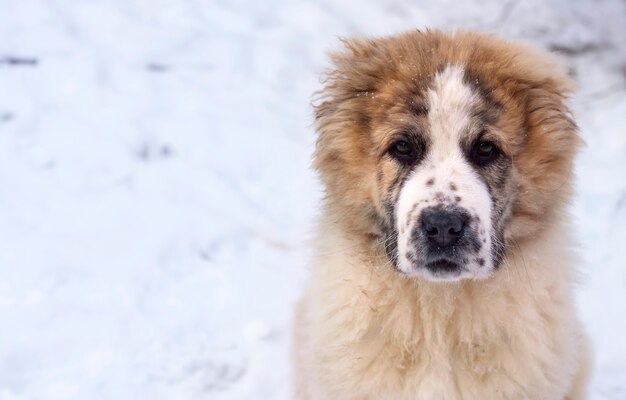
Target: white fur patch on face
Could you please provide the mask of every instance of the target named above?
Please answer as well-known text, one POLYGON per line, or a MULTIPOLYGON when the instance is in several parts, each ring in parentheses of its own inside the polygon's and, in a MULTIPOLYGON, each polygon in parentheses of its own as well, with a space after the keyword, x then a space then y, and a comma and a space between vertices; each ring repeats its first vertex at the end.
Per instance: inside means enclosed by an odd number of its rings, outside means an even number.
POLYGON ((427 155, 406 180, 400 192, 396 213, 398 236, 398 268, 408 275, 421 275, 432 280, 457 280, 467 278, 486 278, 493 270, 491 220, 492 201, 487 187, 465 157, 461 145, 461 139, 471 128, 473 107, 478 100, 477 96, 465 82, 463 68, 459 66, 448 66, 436 75, 428 92, 429 147, 427 155), (422 211, 432 207, 464 213, 468 218, 461 241, 440 252, 430 244, 422 226, 422 211), (429 263, 441 259, 453 261, 459 265, 458 271, 437 272, 428 267, 429 263))

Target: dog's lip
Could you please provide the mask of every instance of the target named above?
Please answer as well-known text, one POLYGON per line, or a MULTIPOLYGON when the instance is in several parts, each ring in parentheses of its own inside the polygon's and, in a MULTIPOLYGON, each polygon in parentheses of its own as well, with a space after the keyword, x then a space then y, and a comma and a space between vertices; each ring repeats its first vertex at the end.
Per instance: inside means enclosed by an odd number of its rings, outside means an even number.
POLYGON ((442 273, 461 272, 464 268, 457 262, 448 258, 441 258, 436 260, 426 263, 426 268, 434 272, 442 273))

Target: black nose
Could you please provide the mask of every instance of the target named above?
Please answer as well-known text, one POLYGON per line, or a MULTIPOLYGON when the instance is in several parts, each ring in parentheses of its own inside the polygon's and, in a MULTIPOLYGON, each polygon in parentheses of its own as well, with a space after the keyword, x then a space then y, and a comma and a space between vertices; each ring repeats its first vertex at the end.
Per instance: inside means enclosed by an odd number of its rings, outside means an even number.
POLYGON ((462 237, 467 220, 466 214, 459 211, 450 210, 446 210, 442 208, 436 207, 425 209, 422 214, 422 229, 424 234, 430 241, 441 247, 447 247, 452 245, 458 241, 460 237, 462 237))

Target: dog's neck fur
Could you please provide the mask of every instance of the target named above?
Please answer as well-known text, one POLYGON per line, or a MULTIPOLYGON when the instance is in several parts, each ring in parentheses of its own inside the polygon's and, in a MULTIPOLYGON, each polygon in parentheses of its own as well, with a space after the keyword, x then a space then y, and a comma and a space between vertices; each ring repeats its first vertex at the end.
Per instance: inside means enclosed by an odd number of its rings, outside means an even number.
MULTIPOLYGON (((339 224, 326 222, 323 228, 324 236, 318 239, 317 265, 312 275, 310 303, 312 326, 318 327, 315 337, 323 343, 333 343, 332 351, 342 353, 346 369, 362 369, 366 375, 372 367, 396 372, 397 382, 363 384, 363 393, 375 393, 381 386, 400 385, 407 373, 414 374, 416 370, 428 376, 436 371, 448 373, 451 385, 460 371, 471 369, 474 375, 488 374, 494 367, 514 370, 516 365, 554 362, 552 358, 574 353, 570 349, 577 344, 577 338, 557 343, 550 338, 566 337, 576 321, 571 318, 571 284, 573 273, 569 237, 563 223, 557 223, 519 246, 510 246, 502 265, 491 278, 478 281, 467 280, 451 283, 439 283, 403 276, 392 267, 376 239, 365 235, 358 237, 341 230, 339 224)), ((531 379, 542 381, 547 378, 536 376, 531 379)), ((575 366, 575 360, 565 360, 575 366)))

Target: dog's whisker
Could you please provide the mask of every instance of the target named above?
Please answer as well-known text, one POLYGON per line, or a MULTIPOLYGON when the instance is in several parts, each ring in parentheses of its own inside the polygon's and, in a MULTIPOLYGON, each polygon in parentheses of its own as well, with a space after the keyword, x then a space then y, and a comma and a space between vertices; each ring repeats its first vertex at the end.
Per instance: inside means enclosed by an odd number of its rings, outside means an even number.
POLYGON ((525 271, 528 284, 530 286, 531 292, 531 293, 535 293, 530 276, 526 262, 525 255, 524 257, 524 252, 519 245, 519 244, 515 239, 511 238, 510 239, 511 243, 517 248, 517 252, 521 258, 523 266, 524 266, 524 271, 525 271))

